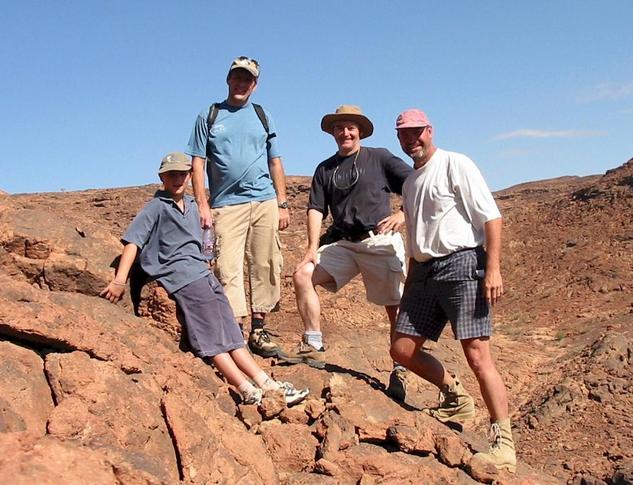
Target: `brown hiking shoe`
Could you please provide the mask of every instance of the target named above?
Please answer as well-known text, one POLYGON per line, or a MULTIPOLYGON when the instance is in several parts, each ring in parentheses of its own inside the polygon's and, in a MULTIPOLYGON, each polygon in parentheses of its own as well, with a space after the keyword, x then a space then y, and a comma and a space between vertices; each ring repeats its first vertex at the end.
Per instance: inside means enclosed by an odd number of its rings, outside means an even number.
POLYGON ((385 391, 387 395, 391 397, 397 401, 404 402, 406 397, 406 389, 407 385, 406 378, 406 369, 400 366, 396 366, 392 371, 389 378, 389 382, 388 386, 385 391))
POLYGON ((302 339, 298 347, 289 352, 281 351, 280 349, 277 356, 279 360, 292 364, 298 364, 303 363, 315 368, 321 369, 325 369, 325 350, 322 346, 321 349, 316 349, 302 339))
POLYGON ((248 346, 253 353, 263 357, 272 357, 277 355, 279 351, 279 346, 271 340, 270 336, 266 330, 262 328, 254 329, 250 334, 248 340, 248 346))
POLYGON ((480 452, 475 454, 474 457, 492 463, 497 469, 505 469, 513 473, 516 472, 516 456, 515 447, 512 435, 509 417, 505 419, 491 424, 490 435, 491 444, 488 452, 480 452))
POLYGON ((455 377, 453 384, 447 387, 439 393, 439 405, 436 407, 423 409, 423 412, 437 419, 442 422, 453 421, 460 422, 475 417, 474 399, 466 391, 457 377, 455 377))

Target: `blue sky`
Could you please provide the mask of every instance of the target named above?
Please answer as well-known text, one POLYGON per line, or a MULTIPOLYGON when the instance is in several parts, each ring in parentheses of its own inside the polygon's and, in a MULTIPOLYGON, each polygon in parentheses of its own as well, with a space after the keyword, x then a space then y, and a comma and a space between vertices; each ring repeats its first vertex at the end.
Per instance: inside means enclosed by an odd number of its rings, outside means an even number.
POLYGON ((437 146, 468 154, 478 164, 494 191, 527 181, 561 176, 599 174, 633 157, 633 4, 631 0, 602 1, 473 2, 469 1, 298 1, 254 2, 108 0, 52 1, 17 0, 4 2, 0 8, 0 164, 3 173, 0 189, 12 193, 132 186, 156 182, 157 164, 166 152, 184 149, 196 115, 203 107, 226 97, 225 75, 232 58, 243 54, 261 62, 262 74, 253 100, 265 106, 275 118, 286 172, 290 175, 311 175, 317 163, 331 155, 336 147, 331 137, 320 131, 320 118, 342 104, 358 104, 375 124, 375 133, 364 144, 385 147, 402 156, 393 128, 396 114, 409 107, 423 108, 433 122, 437 146))

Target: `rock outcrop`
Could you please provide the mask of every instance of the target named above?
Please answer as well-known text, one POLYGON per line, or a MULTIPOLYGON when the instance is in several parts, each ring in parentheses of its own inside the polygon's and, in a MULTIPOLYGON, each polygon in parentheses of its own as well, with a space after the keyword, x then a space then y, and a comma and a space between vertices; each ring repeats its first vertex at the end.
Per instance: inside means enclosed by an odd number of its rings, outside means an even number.
MULTIPOLYGON (((309 400, 288 410, 269 396, 261 408, 241 405, 235 391, 209 366, 189 353, 182 339, 173 301, 154 283, 136 288, 117 306, 97 297, 110 279, 121 247, 118 238, 139 208, 153 196, 156 186, 57 194, 7 195, 0 198, 0 483, 291 483, 559 483, 559 479, 630 483, 633 438, 631 410, 631 336, 628 332, 633 306, 630 279, 633 240, 630 223, 633 161, 601 177, 573 178, 525 184, 497 194, 506 222, 504 261, 507 294, 498 311, 494 347, 513 405, 520 465, 517 475, 499 472, 471 458, 487 446, 482 437, 488 422, 484 411, 464 427, 446 427, 418 411, 435 400, 435 389, 410 374, 407 402, 397 404, 383 393, 392 363, 388 354, 388 323, 382 310, 365 302, 363 284, 355 280, 338 295, 323 294, 323 324, 328 345, 328 364, 324 370, 256 358, 273 377, 311 388, 309 400)), ((304 239, 303 210, 298 209, 289 229, 282 234, 285 268, 280 312, 269 315, 269 327, 285 347, 297 341, 301 328, 292 293, 292 268, 303 257, 304 239)), ((485 409, 458 345, 448 337, 427 351, 436 352, 475 394, 479 410, 485 409)), ((288 192, 292 207, 305 207, 309 180, 291 177, 288 192)))

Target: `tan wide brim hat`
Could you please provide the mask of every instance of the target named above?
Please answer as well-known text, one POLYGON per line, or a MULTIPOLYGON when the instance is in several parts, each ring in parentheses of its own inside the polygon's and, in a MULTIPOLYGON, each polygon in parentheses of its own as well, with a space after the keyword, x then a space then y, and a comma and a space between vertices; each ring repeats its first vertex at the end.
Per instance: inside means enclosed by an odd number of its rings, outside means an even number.
POLYGON ((321 121, 321 127, 324 132, 331 134, 333 134, 333 125, 339 121, 350 121, 356 123, 359 127, 360 135, 360 139, 366 138, 372 135, 374 128, 372 122, 364 115, 359 107, 351 105, 342 105, 337 108, 335 113, 325 115, 321 121))

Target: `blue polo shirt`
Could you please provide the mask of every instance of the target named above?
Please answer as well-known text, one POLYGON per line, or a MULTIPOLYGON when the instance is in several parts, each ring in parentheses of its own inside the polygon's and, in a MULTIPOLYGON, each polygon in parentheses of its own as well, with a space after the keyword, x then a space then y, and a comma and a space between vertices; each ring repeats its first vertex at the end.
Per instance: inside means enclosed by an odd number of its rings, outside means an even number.
MULTIPOLYGON (((255 201, 262 201, 274 199, 276 195, 270 174, 268 164, 269 159, 280 157, 276 136, 267 141, 268 135, 251 102, 241 107, 235 107, 223 102, 218 105, 218 113, 210 132, 207 125, 208 107, 202 110, 197 117, 186 150, 187 155, 205 158, 207 154, 207 144, 209 144, 211 159, 207 160, 206 168, 210 193, 210 205, 215 208, 255 201)), ((275 133, 274 123, 269 113, 265 111, 271 134, 275 133)))
POLYGON ((144 206, 134 219, 122 237, 122 242, 135 244, 141 251, 139 261, 142 268, 151 278, 156 280, 171 294, 190 283, 208 275, 210 271, 201 247, 202 234, 197 206, 192 196, 184 195, 185 209, 183 214, 168 193, 163 191, 158 191, 154 199, 144 206))

